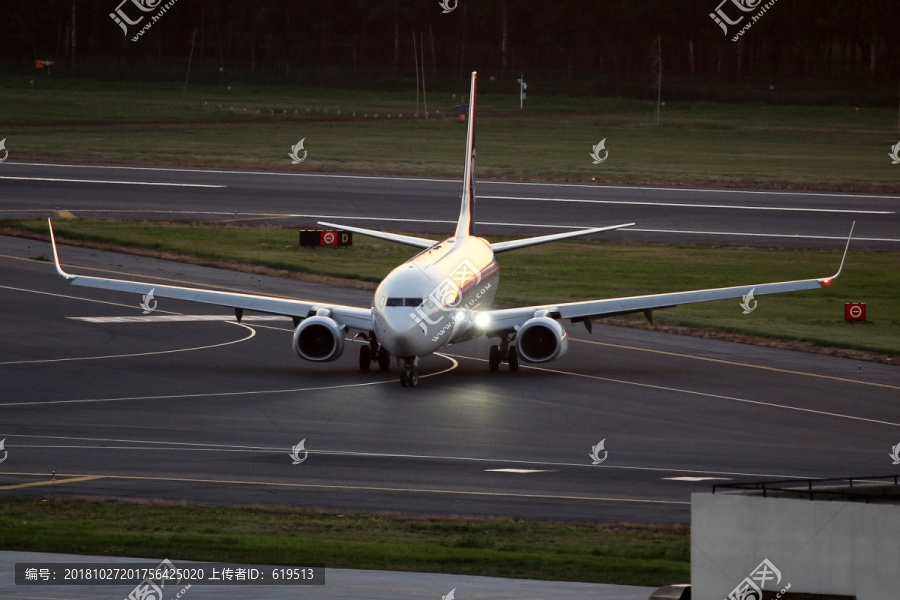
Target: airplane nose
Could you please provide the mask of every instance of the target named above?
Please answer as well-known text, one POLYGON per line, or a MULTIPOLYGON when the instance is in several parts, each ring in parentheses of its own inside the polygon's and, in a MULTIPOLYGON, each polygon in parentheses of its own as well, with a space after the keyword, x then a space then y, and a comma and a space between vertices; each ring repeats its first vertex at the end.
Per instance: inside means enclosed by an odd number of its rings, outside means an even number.
POLYGON ((417 349, 419 345, 418 341, 412 338, 407 334, 396 334, 391 338, 388 350, 392 355, 403 357, 417 356, 423 353, 417 349))
POLYGON ((417 320, 413 309, 396 307, 397 309, 383 312, 380 316, 385 326, 385 333, 381 334, 382 343, 390 353, 396 356, 418 356, 424 353, 423 346, 428 338, 427 333, 421 320, 417 320))

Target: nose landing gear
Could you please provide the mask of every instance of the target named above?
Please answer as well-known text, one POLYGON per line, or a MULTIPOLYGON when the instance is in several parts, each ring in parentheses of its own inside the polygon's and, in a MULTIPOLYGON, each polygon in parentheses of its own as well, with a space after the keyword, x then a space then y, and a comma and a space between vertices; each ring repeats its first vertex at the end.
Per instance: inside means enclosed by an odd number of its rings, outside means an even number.
MULTIPOLYGON (((363 339, 369 342, 360 346, 359 359, 359 366, 361 370, 368 371, 373 363, 377 363, 381 372, 390 370, 391 355, 384 347, 379 344, 374 333, 362 333, 357 335, 357 339, 363 339)), ((403 365, 403 370, 400 377, 402 387, 416 387, 419 381, 418 366, 418 357, 398 358, 398 363, 403 365)))
POLYGON ((417 372, 413 370, 409 371, 404 371, 401 375, 400 379, 402 387, 417 387, 419 380, 419 376, 417 372))
POLYGON ((419 375, 417 370, 418 364, 418 357, 411 357, 402 359, 404 363, 404 370, 401 374, 400 378, 400 382, 403 387, 417 387, 419 380, 419 375))

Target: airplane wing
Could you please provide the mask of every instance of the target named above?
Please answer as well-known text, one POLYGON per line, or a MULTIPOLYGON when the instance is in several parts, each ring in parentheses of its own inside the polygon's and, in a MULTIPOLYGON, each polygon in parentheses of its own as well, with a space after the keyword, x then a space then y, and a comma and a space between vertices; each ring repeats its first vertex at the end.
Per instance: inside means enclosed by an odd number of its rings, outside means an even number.
POLYGON ((613 230, 633 226, 635 223, 622 224, 597 228, 592 228, 555 234, 512 240, 504 242, 491 243, 492 250, 495 254, 502 252, 516 249, 570 238, 583 236, 605 231, 613 230))
POLYGON ((342 225, 326 222, 319 221, 317 224, 338 229, 350 231, 364 235, 426 249, 431 247, 439 242, 433 240, 411 236, 404 235, 351 226, 342 225))
POLYGON ((491 336, 513 331, 537 314, 559 319, 568 319, 572 322, 584 322, 587 328, 591 330, 591 319, 642 312, 651 320, 653 310, 673 307, 678 305, 744 297, 752 290, 756 296, 820 288, 828 285, 841 274, 853 229, 852 226, 838 271, 831 277, 710 289, 617 298, 485 311, 484 318, 486 322, 485 333, 491 336))
POLYGON ((287 316, 299 320, 315 315, 318 310, 325 309, 329 310, 333 319, 342 325, 362 331, 370 331, 372 327, 371 309, 305 301, 277 297, 229 292, 165 285, 69 274, 63 270, 60 263, 52 225, 48 218, 54 260, 57 272, 73 285, 140 294, 147 294, 152 290, 155 297, 176 299, 227 307, 235 309, 238 320, 244 310, 287 316))

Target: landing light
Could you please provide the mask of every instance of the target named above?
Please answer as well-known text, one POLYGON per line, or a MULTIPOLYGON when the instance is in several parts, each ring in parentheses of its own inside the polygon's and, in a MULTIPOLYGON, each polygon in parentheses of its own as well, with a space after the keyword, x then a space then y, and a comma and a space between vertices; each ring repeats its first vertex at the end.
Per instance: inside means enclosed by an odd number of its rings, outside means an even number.
POLYGON ((489 326, 491 321, 489 316, 484 313, 479 313, 475 318, 475 324, 481 329, 485 329, 489 326))

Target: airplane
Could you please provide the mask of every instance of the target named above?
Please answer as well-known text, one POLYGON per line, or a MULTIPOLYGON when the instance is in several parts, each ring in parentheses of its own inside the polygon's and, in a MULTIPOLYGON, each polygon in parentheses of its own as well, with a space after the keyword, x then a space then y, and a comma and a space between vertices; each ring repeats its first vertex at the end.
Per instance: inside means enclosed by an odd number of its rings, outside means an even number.
POLYGON ((179 299, 232 308, 239 323, 246 310, 292 317, 294 329, 292 344, 294 351, 306 361, 325 362, 337 360, 345 348, 345 335, 350 329, 358 332, 356 338, 365 342, 359 349, 359 368, 367 371, 375 362, 383 372, 390 368, 392 357, 402 369, 400 384, 405 387, 417 387, 419 360, 447 346, 483 336, 500 341, 489 348, 489 369, 496 372, 503 362, 514 372, 522 360, 529 363, 545 363, 562 357, 567 351, 567 333, 561 322, 583 323, 590 334, 594 318, 641 313, 652 323, 653 311, 685 304, 743 297, 753 292, 756 296, 827 287, 841 273, 852 236, 852 226, 838 272, 829 277, 731 287, 501 309, 491 308, 500 283, 496 254, 521 248, 628 227, 635 223, 628 223, 493 243, 475 235, 475 124, 477 72, 472 72, 461 205, 455 234, 441 241, 319 221, 320 224, 423 249, 420 253, 391 271, 377 287, 370 307, 366 308, 259 295, 190 288, 68 274, 61 267, 51 222, 48 218, 56 271, 74 285, 139 294, 154 293, 157 298, 179 299))

